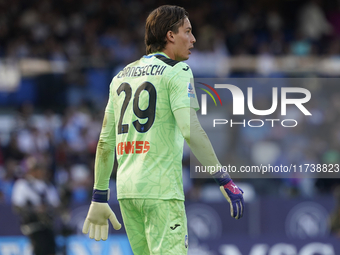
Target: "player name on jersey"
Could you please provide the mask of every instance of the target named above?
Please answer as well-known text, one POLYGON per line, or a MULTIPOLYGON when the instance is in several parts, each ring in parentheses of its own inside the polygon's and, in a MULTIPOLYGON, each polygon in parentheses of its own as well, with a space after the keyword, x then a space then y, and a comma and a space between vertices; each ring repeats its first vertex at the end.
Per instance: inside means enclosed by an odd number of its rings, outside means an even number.
POLYGON ((133 67, 126 67, 118 74, 117 78, 134 77, 136 77, 148 75, 162 75, 164 71, 167 66, 159 65, 150 65, 152 64, 149 65, 133 67))
POLYGON ((150 143, 147 141, 130 141, 126 142, 122 142, 118 143, 117 148, 117 153, 118 155, 129 154, 135 154, 133 153, 139 154, 148 152, 150 148, 150 143))

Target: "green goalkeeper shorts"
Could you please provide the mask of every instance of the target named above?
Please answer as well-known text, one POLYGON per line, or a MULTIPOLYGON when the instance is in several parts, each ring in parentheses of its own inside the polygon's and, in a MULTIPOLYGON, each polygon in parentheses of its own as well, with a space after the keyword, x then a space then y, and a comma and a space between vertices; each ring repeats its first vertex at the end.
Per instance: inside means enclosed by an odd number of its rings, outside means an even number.
POLYGON ((187 220, 185 212, 184 201, 176 200, 134 199, 120 199, 119 202, 124 224, 132 250, 135 255, 187 255, 188 245, 187 220))

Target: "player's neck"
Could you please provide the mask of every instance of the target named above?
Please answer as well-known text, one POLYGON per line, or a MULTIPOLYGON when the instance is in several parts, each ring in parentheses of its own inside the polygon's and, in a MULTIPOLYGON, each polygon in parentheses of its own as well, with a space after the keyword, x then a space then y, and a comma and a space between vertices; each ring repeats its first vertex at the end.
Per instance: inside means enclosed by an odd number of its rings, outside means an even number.
POLYGON ((175 57, 174 51, 173 50, 169 48, 166 48, 161 51, 166 54, 170 59, 175 60, 176 60, 175 57))

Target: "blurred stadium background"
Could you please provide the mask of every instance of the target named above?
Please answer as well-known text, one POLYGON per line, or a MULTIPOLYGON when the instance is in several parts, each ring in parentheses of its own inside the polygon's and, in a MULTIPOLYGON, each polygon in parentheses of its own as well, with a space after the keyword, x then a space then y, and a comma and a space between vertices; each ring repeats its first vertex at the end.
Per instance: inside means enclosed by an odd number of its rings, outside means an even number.
MULTIPOLYGON (((224 147, 216 151, 223 162, 238 165, 256 165, 258 154, 276 151, 272 164, 340 163, 340 90, 339 86, 340 68, 340 0, 218 0, 214 1, 94 0, 1 0, 0 5, 0 240, 0 255, 30 254, 28 240, 20 233, 19 220, 12 208, 11 197, 14 181, 25 176, 29 159, 35 158, 46 166, 49 174, 49 181, 57 187, 61 200, 55 227, 60 255, 131 254, 124 229, 117 231, 110 230, 110 241, 96 242, 81 234, 82 223, 86 215, 92 191, 94 156, 111 79, 127 64, 145 54, 143 37, 145 20, 150 11, 162 4, 175 4, 187 8, 197 42, 188 62, 196 78, 300 78, 333 81, 326 85, 316 81, 312 91, 313 103, 309 104, 314 117, 300 121, 298 127, 287 132, 279 128, 257 130, 240 127, 225 129, 224 147)), ((235 222, 229 215, 229 207, 211 179, 191 179, 188 167, 190 153, 186 147, 183 163, 183 171, 189 230, 189 255, 340 255, 340 180, 336 178, 297 178, 293 175, 267 179, 249 178, 235 180, 247 191, 246 202, 247 210, 243 219, 235 222)), ((115 170, 112 176, 110 204, 121 220, 115 192, 115 170)), ((261 87, 266 92, 255 94, 255 101, 271 102, 271 91, 261 87)), ((210 130, 206 123, 202 123, 212 141, 221 139, 220 134, 210 130)))

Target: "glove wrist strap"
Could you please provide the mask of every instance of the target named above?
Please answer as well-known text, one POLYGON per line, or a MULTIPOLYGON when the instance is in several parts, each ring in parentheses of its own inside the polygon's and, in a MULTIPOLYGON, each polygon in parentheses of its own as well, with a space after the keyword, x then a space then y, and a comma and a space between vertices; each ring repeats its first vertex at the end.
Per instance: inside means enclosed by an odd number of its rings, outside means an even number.
POLYGON ((108 201, 109 199, 109 189, 107 190, 102 190, 94 189, 93 191, 92 200, 93 202, 97 202, 104 203, 108 201))
POLYGON ((225 168, 222 168, 221 170, 213 174, 212 176, 216 182, 219 186, 224 186, 231 181, 230 175, 228 173, 225 168))

